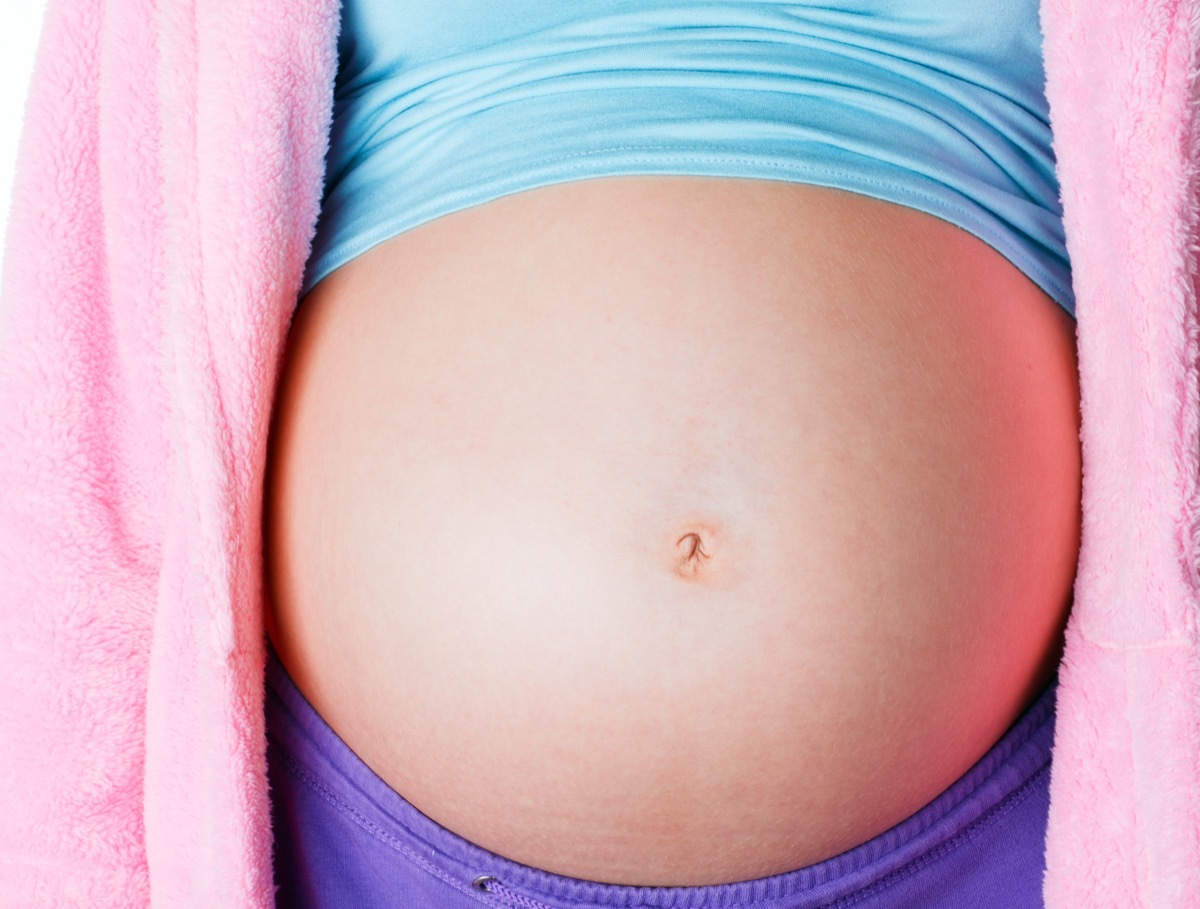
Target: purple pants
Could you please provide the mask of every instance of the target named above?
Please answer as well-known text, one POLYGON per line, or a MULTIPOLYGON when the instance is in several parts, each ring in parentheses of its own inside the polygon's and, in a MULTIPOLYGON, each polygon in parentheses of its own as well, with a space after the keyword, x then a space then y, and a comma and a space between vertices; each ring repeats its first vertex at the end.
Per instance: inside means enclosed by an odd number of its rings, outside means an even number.
POLYGON ((369 769, 323 720, 294 685, 272 649, 267 668, 268 765, 275 844, 274 867, 278 909, 478 909, 482 907, 537 909, 582 909, 586 907, 669 907, 673 909, 853 907, 860 909, 1043 909, 1042 888, 1056 677, 1006 733, 966 774, 914 815, 862 845, 814 865, 770 877, 729 884, 683 887, 648 887, 605 884, 562 876, 512 862, 452 833, 418 811, 369 769))

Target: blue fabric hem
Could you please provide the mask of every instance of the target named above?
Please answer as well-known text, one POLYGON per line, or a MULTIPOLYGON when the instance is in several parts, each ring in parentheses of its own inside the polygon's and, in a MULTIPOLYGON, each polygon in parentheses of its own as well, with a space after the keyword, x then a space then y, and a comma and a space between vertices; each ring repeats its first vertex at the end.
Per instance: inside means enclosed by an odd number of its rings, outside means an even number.
POLYGON ((970 232, 1012 262, 1074 319, 1074 289, 1054 275, 993 216, 965 201, 962 205, 913 185, 919 178, 910 174, 908 183, 891 182, 851 171, 798 162, 734 156, 704 149, 673 146, 623 146, 570 154, 532 166, 517 177, 501 178, 473 185, 470 189, 441 195, 433 202, 377 220, 369 231, 354 235, 311 257, 300 293, 301 298, 330 273, 380 243, 432 220, 519 192, 589 178, 642 175, 723 177, 785 181, 840 189, 920 210, 970 232), (629 154, 652 151, 656 154, 629 154))

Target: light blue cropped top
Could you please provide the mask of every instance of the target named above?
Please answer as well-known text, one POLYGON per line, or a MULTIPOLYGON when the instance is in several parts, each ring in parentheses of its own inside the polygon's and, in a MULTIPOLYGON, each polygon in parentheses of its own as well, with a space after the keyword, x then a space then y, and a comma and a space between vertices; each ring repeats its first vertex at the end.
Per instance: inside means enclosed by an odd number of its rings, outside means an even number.
POLYGON ((1074 317, 1074 301, 1046 102, 1037 0, 829 0, 806 2, 742 0, 344 0, 338 46, 339 60, 323 200, 301 294, 333 270, 386 239, 434 218, 521 190, 589 177, 629 174, 685 174, 783 180, 841 188, 922 210, 968 230, 1004 255, 1074 317))

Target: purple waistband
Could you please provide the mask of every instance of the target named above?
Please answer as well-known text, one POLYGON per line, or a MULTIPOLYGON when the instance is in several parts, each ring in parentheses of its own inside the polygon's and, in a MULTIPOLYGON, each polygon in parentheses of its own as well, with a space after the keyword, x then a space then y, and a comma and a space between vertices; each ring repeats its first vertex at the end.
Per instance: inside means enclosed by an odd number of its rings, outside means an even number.
POLYGON ((1042 880, 1057 677, 1000 739, 966 774, 914 815, 862 845, 806 868, 745 882, 692 887, 651 887, 604 884, 559 875, 510 861, 456 835, 417 810, 364 764, 323 720, 291 680, 271 649, 267 667, 268 772, 270 777, 278 909, 368 909, 372 907, 434 907, 448 909, 485 906, 542 909, 617 907, 800 909, 855 906, 864 909, 1042 909, 1042 880))

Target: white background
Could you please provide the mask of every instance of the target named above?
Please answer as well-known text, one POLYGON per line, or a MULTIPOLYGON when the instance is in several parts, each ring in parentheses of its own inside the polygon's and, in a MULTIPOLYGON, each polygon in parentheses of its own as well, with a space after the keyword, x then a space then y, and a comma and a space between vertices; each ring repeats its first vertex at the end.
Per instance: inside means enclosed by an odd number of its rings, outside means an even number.
POLYGON ((6 232, 15 158, 27 88, 46 0, 0 0, 0 249, 2 249, 6 232))

